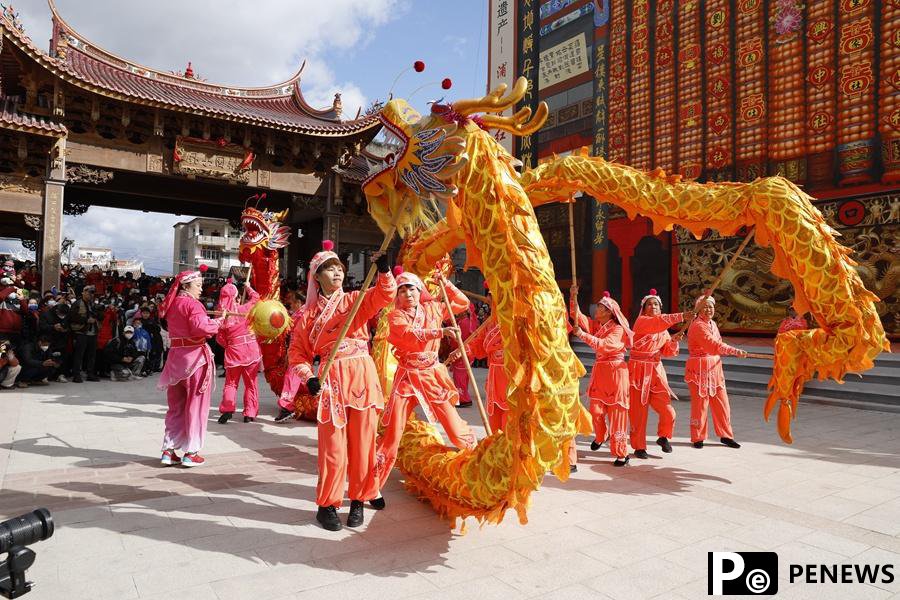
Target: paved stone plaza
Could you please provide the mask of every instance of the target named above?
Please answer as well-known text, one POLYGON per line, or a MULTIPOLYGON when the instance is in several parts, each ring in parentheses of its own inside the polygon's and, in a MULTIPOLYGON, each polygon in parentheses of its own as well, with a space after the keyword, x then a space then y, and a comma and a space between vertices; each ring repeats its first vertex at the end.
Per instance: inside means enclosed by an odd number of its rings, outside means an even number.
MULTIPOLYGON (((745 447, 735 451, 714 443, 699 451, 686 442, 688 403, 680 403, 674 454, 664 456, 652 445, 651 459, 614 470, 605 447, 593 454, 585 437, 579 443, 580 471, 564 485, 549 475, 534 500, 528 525, 519 525, 511 512, 500 527, 469 525, 467 534, 452 531, 427 507, 403 492, 398 471, 386 491, 387 511, 366 511, 367 523, 357 531, 325 532, 315 522, 315 427, 308 423, 273 424, 274 398, 262 380, 262 422, 221 426, 211 419, 206 449, 208 464, 199 469, 163 468, 158 463, 165 402, 153 379, 132 383, 64 384, 0 393, 0 519, 43 506, 50 509, 58 526, 52 539, 34 545, 38 558, 28 577, 37 584, 29 599, 287 599, 428 598, 480 600, 532 597, 548 598, 691 599, 706 597, 708 550, 775 550, 780 556, 780 598, 900 598, 900 415, 817 405, 802 405, 792 447, 781 444, 773 425, 762 422, 760 398, 732 398, 736 437, 745 447), (788 563, 895 564, 892 584, 789 584, 788 563)), ((463 416, 474 424, 478 419, 475 409, 464 409, 463 416)))

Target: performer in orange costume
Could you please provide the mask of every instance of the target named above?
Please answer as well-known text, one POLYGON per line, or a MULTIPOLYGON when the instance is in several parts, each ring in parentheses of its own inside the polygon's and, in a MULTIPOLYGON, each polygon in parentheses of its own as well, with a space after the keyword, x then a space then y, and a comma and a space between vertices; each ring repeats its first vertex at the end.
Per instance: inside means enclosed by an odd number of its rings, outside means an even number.
MULTIPOLYGON (((405 425, 416 405, 420 406, 429 422, 440 421, 456 448, 474 448, 476 440, 467 423, 459 417, 455 407, 459 394, 446 368, 438 360, 438 348, 442 337, 455 337, 456 331, 453 327, 442 327, 442 322, 451 315, 446 304, 430 295, 420 278, 397 267, 395 273, 398 290, 394 309, 388 316, 390 331, 387 339, 393 347, 398 364, 393 380, 391 396, 381 418, 385 431, 380 439, 376 453, 376 469, 380 488, 384 485, 394 464, 405 425)), ((469 304, 467 297, 441 275, 437 273, 436 278, 443 281, 454 314, 465 311, 469 304)))
POLYGON ((691 414, 690 427, 692 444, 696 448, 702 448, 707 435, 708 418, 707 409, 711 407, 715 432, 720 437, 722 444, 734 448, 741 448, 734 439, 730 419, 730 406, 726 390, 721 355, 729 355, 743 357, 747 356, 747 352, 724 343, 714 319, 715 301, 711 296, 701 296, 694 305, 699 317, 691 323, 688 332, 689 357, 686 364, 685 377, 691 396, 691 414))
MULTIPOLYGON (((489 323, 485 325, 470 339, 466 343, 466 354, 471 359, 481 359, 486 358, 488 362, 488 375, 486 383, 486 410, 492 431, 505 430, 508 411, 507 396, 508 379, 504 367, 503 340, 492 307, 492 314, 488 318, 489 323)), ((448 358, 448 362, 458 359, 461 354, 456 349, 448 358)))
POLYGON ((615 457, 614 466, 621 467, 626 465, 629 460, 627 447, 629 399, 629 374, 624 355, 626 349, 632 346, 633 334, 618 304, 607 291, 599 301, 593 322, 581 313, 577 301, 578 286, 572 286, 570 300, 572 318, 575 324, 573 333, 597 352, 588 391, 595 436, 590 448, 596 452, 609 435, 611 453, 615 457))
POLYGON ((326 240, 321 251, 310 260, 305 309, 293 331, 289 353, 289 364, 304 380, 310 393, 318 396, 318 450, 317 519, 325 529, 336 531, 342 528, 336 511, 342 504, 348 478, 351 504, 346 526, 354 527, 362 524, 364 519, 363 502, 377 499, 377 484, 374 470, 375 460, 376 406, 384 400, 374 362, 368 352, 368 320, 393 301, 396 294, 396 283, 383 253, 372 255, 379 272, 375 288, 345 293, 342 289, 345 270, 330 241, 326 240), (339 346, 334 362, 324 381, 314 376, 312 362, 317 355, 324 361, 330 352, 358 294, 364 294, 361 306, 339 346))
POLYGON ((678 343, 683 335, 670 336, 667 330, 670 326, 694 317, 693 311, 671 314, 661 314, 661 301, 655 289, 651 289, 649 294, 642 299, 640 316, 636 319, 633 329, 633 344, 628 365, 631 390, 629 415, 631 428, 630 442, 637 458, 646 459, 646 432, 648 412, 648 404, 659 415, 658 436, 657 443, 666 454, 672 451, 669 439, 673 436, 676 413, 669 400, 674 394, 669 387, 665 371, 661 363, 661 356, 676 356, 679 350, 678 343))

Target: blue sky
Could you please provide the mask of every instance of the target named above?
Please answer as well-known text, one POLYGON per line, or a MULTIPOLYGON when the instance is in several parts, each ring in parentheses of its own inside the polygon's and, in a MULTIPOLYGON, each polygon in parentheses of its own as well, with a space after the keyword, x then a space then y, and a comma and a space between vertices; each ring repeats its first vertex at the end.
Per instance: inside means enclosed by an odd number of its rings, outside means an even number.
MULTIPOLYGON (((341 91, 345 117, 352 118, 358 107, 386 97, 393 79, 417 59, 426 62, 426 71, 420 74, 410 71, 402 76, 394 91, 395 97, 406 97, 421 85, 433 83, 415 94, 411 101, 421 111, 427 110, 426 102, 443 97, 451 100, 485 94, 487 43, 487 0, 455 0, 451 3, 420 0, 259 0, 156 0, 152 2, 124 2, 120 0, 57 0, 58 10, 71 27, 96 44, 123 57, 162 70, 183 70, 189 59, 195 72, 211 82, 234 85, 259 86, 277 83, 291 77, 305 58, 302 87, 307 100, 316 107, 330 106, 335 91, 341 91), (453 88, 446 93, 438 83, 447 76, 453 81, 453 88)), ((148 272, 168 272, 171 261, 172 223, 190 218, 93 207, 85 216, 64 218, 63 233, 83 246, 109 246, 122 258, 143 257, 148 272)), ((39 48, 47 49, 50 32, 50 12, 46 0, 20 0, 14 3, 27 32, 39 48)), ((19 243, 0 240, 0 252, 22 250, 19 243)))

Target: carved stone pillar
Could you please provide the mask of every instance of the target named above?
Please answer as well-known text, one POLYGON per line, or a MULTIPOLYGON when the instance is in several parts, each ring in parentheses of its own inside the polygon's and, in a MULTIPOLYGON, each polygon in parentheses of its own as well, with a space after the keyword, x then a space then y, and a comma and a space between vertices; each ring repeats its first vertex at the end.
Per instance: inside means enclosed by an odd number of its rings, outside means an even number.
POLYGON ((45 182, 43 197, 43 227, 41 233, 41 254, 40 258, 42 281, 42 291, 47 290, 59 284, 60 266, 61 266, 60 253, 62 237, 62 221, 65 181, 65 138, 59 140, 51 151, 48 163, 48 175, 45 182))

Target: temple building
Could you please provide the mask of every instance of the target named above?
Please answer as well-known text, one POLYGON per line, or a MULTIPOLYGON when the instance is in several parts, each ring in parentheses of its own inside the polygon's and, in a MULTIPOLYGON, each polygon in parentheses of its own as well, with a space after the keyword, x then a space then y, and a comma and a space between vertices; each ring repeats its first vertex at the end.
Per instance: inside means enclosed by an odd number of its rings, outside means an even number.
MULTIPOLYGON (((500 140, 529 166, 585 146, 597 155, 644 170, 659 169, 698 181, 749 181, 768 174, 788 177, 817 199, 817 206, 850 247, 865 285, 882 299, 877 306, 886 330, 892 337, 900 336, 900 294, 897 289, 900 239, 900 3, 870 0, 822 0, 814 2, 783 0, 490 0, 489 87, 523 75, 532 83, 525 103, 547 102, 551 112, 545 128, 513 147, 510 139, 500 140)), ((617 208, 583 196, 576 205, 577 274, 585 303, 595 301, 607 288, 632 318, 642 297, 651 286, 661 290, 666 310, 684 309, 710 285, 741 241, 741 236, 724 239, 714 230, 698 240, 681 228, 657 233, 646 218, 629 219, 617 208)), ((757 333, 772 332, 786 314, 792 298, 791 284, 771 275, 772 251, 751 245, 719 287, 719 323, 724 331, 757 333)), ((571 283, 567 213, 562 205, 548 205, 537 210, 561 287, 571 283)))
POLYGON ((301 87, 302 66, 291 79, 268 87, 230 87, 207 82, 196 75, 190 62, 182 73, 169 73, 137 64, 101 49, 66 23, 50 0, 53 30, 49 51, 40 50, 28 36, 12 9, 4 6, 0 15, 0 236, 18 238, 37 251, 45 290, 55 283, 59 273, 62 214, 81 214, 93 205, 227 219, 236 227, 246 197, 266 192, 265 208, 276 210, 289 209, 289 223, 295 231, 282 263, 286 273, 293 273, 299 262, 317 250, 324 235, 340 243, 341 252, 354 253, 379 243, 382 235, 368 215, 358 185, 346 184, 334 168, 355 156, 374 137, 380 126, 375 115, 344 115, 339 93, 330 107, 316 110, 305 101, 301 87))
MULTIPOLYGON (((900 336, 900 294, 898 290, 900 231, 900 2, 865 0, 519 0, 490 0, 489 87, 525 75, 531 84, 526 104, 547 101, 551 112, 545 128, 513 147, 511 139, 500 140, 529 166, 584 146, 607 159, 645 170, 660 168, 696 181, 746 181, 773 174, 787 177, 817 199, 817 206, 851 249, 864 284, 883 300, 876 306, 890 336, 900 336)), ((634 318, 641 297, 653 286, 662 292, 665 310, 684 309, 710 285, 741 241, 741 237, 723 238, 714 230, 698 240, 681 228, 657 233, 646 218, 629 219, 619 209, 583 196, 576 205, 577 274, 585 305, 608 289, 634 318)), ((791 285, 771 275, 772 251, 751 245, 719 287, 719 324, 724 331, 756 333, 773 332, 791 304, 791 285)), ((567 211, 562 205, 547 205, 537 211, 562 287, 571 284, 567 211)))

